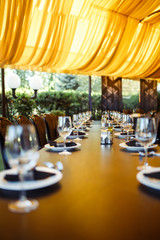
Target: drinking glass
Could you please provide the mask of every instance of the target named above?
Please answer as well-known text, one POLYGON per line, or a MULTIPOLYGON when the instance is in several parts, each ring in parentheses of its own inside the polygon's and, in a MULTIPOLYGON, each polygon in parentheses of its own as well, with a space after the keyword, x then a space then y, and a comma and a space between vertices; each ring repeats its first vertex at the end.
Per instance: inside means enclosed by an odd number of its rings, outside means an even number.
POLYGON ((64 150, 58 154, 63 155, 70 155, 71 153, 72 152, 68 152, 66 148, 66 138, 71 134, 72 130, 72 126, 71 117, 69 116, 62 116, 58 117, 58 130, 59 134, 64 140, 64 150))
POLYGON ((30 125, 22 125, 24 126, 19 125, 15 126, 12 125, 7 127, 5 139, 5 150, 8 161, 9 166, 12 168, 16 168, 18 171, 18 176, 20 181, 21 187, 20 197, 18 201, 12 202, 9 205, 9 209, 13 212, 22 213, 29 212, 36 209, 37 208, 39 204, 37 200, 31 200, 27 199, 26 194, 26 192, 24 188, 24 183, 25 177, 28 173, 27 172, 35 167, 36 164, 39 156, 38 150, 38 146, 36 138, 36 134, 34 126, 30 125))
POLYGON ((76 141, 83 140, 79 138, 78 135, 78 129, 81 127, 82 123, 78 115, 77 114, 73 114, 73 122, 72 120, 75 129, 77 130, 76 133, 77 131, 77 136, 75 140, 78 140, 76 141))
POLYGON ((133 118, 131 118, 128 114, 124 114, 122 119, 123 121, 122 125, 124 130, 127 132, 127 141, 129 141, 129 131, 132 129, 133 125, 133 118))
POLYGON ((157 131, 156 127, 155 118, 150 118, 145 117, 141 118, 137 118, 137 121, 135 135, 136 139, 140 142, 142 146, 144 146, 145 153, 145 157, 144 164, 143 166, 139 166, 138 168, 139 170, 146 169, 150 167, 148 163, 147 155, 147 151, 149 146, 150 145, 154 143, 156 139, 157 131))

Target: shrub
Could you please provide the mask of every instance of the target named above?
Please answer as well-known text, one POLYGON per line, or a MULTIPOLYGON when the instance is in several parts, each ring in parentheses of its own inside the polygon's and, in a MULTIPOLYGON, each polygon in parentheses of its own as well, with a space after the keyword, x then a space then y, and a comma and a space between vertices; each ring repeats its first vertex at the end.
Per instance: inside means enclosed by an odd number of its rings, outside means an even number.
POLYGON ((17 114, 19 114, 27 117, 33 113, 33 110, 37 108, 37 106, 35 100, 31 99, 30 98, 30 97, 25 94, 21 94, 21 96, 20 96, 16 99, 15 99, 13 103, 16 115, 17 114))

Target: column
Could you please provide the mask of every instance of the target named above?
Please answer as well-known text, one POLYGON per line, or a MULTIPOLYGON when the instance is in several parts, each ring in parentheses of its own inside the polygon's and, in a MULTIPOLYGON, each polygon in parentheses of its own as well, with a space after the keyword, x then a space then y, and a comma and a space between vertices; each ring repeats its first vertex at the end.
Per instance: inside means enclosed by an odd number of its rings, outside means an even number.
POLYGON ((102 76, 102 111, 107 110, 111 110, 122 111, 123 107, 122 98, 122 80, 121 78, 117 78, 105 76, 102 76))
POLYGON ((152 110, 157 110, 157 81, 153 80, 150 80, 140 79, 140 108, 144 110, 145 114, 146 113, 152 110))

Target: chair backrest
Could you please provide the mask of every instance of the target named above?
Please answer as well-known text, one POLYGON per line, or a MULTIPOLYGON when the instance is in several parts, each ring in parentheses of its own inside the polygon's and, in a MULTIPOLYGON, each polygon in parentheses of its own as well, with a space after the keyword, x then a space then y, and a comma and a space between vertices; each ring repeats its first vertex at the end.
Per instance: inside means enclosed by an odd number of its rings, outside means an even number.
POLYGON ((51 113, 49 113, 49 114, 53 121, 54 122, 55 130, 56 134, 55 132, 56 136, 57 139, 59 136, 58 129, 57 131, 58 121, 58 116, 56 116, 51 113))
POLYGON ((45 121, 47 134, 48 140, 49 141, 53 141, 57 138, 56 127, 56 118, 55 120, 48 114, 43 114, 42 117, 43 117, 45 121))
POLYGON ((36 129, 37 135, 37 137, 39 148, 43 148, 45 144, 47 144, 46 132, 46 128, 44 119, 40 116, 36 115, 33 115, 30 117, 36 129))
POLYGON ((157 129, 157 143, 160 143, 160 112, 156 113, 154 115, 157 129))
POLYGON ((14 124, 6 118, 2 117, 0 117, 0 145, 2 157, 4 166, 5 169, 9 169, 10 168, 8 163, 6 155, 4 149, 5 141, 5 137, 7 126, 12 125, 14 124))
POLYGON ((3 137, 5 138, 5 137, 7 126, 12 125, 14 124, 6 118, 4 117, 0 117, 0 131, 3 137))
POLYGON ((19 125, 32 124, 33 124, 30 119, 29 119, 26 117, 22 115, 17 115, 19 116, 13 116, 13 117, 17 124, 18 123, 19 125))

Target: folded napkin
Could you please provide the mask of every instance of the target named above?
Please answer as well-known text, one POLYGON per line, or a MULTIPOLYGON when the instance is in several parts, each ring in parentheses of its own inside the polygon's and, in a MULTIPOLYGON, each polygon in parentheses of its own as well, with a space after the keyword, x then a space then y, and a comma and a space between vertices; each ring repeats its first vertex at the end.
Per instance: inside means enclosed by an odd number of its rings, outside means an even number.
MULTIPOLYGON (((134 135, 135 133, 135 131, 129 131, 129 135, 134 135)), ((121 135, 127 135, 127 132, 123 132, 121 133, 119 134, 121 135)))
MULTIPOLYGON (((64 147, 64 142, 61 142, 51 141, 49 142, 50 146, 59 147, 64 147)), ((66 147, 70 147, 78 145, 77 144, 71 141, 67 141, 66 143, 66 147)))
MULTIPOLYGON (((33 171, 32 169, 33 177, 34 178, 28 178, 24 179, 27 181, 36 180, 42 180, 51 176, 54 176, 55 174, 56 173, 52 173, 43 171, 36 170, 36 167, 33 171)), ((5 175, 4 178, 5 180, 13 182, 19 181, 19 178, 18 173, 16 174, 9 173, 5 175)))
POLYGON ((144 173, 143 175, 147 177, 152 178, 159 179, 160 181, 160 172, 154 172, 150 173, 144 173))
POLYGON ((128 146, 141 147, 142 147, 142 146, 139 142, 135 140, 130 140, 132 141, 126 142, 127 147, 128 146))
MULTIPOLYGON (((77 135, 77 131, 72 131, 70 135, 72 136, 77 135)), ((83 136, 86 134, 84 132, 78 131, 78 135, 83 136)))

